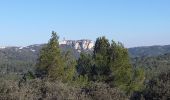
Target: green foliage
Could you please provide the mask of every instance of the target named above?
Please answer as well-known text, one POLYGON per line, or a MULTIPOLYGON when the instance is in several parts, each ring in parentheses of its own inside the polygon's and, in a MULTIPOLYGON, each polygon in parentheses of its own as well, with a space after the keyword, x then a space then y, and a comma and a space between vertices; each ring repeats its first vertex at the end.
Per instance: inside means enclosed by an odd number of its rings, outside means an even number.
POLYGON ((76 61, 74 57, 73 56, 72 54, 71 56, 71 51, 68 51, 64 53, 63 60, 65 61, 64 64, 64 74, 62 78, 63 82, 73 82, 74 80, 75 75, 76 71, 76 66, 75 68, 76 64, 76 61))
POLYGON ((81 55, 77 62, 77 70, 80 75, 87 76, 90 82, 91 81, 98 81, 108 83, 112 86, 116 86, 125 91, 128 93, 132 93, 133 91, 137 91, 141 89, 143 85, 144 79, 144 73, 142 70, 134 69, 133 68, 129 58, 128 51, 126 48, 124 48, 123 44, 119 42, 117 44, 113 39, 111 43, 109 43, 109 40, 104 37, 100 37, 98 38, 97 39, 94 48, 94 50, 93 55, 81 54, 81 55))
POLYGON ((145 70, 145 74, 146 80, 149 80, 153 78, 154 77, 156 77, 162 73, 167 72, 165 71, 170 70, 170 66, 169 68, 170 62, 170 54, 163 54, 165 55, 161 55, 154 57, 142 57, 138 58, 140 57, 134 58, 132 59, 133 65, 137 68, 143 68, 145 70))
POLYGON ((61 52, 59 46, 59 41, 58 43, 59 38, 55 32, 52 32, 52 34, 51 38, 46 46, 41 50, 37 65, 37 69, 36 70, 37 74, 41 76, 42 77, 46 76, 51 79, 54 80, 58 79, 64 82, 72 82, 74 78, 76 72, 75 65, 76 67, 76 62, 75 58, 70 54, 72 54, 71 51, 69 51, 61 52))
POLYGON ((41 76, 48 76, 48 77, 56 79, 57 78, 61 78, 61 76, 63 76, 64 71, 64 67, 63 60, 61 56, 59 45, 58 38, 59 40, 59 38, 56 33, 56 32, 53 31, 52 34, 51 38, 46 46, 41 50, 37 65, 37 70, 36 68, 37 74, 39 74, 41 76))
POLYGON ((35 79, 36 78, 34 74, 30 71, 29 71, 23 76, 27 79, 30 80, 31 79, 35 79))
POLYGON ((94 67, 95 65, 95 71, 97 75, 98 79, 95 80, 102 80, 104 81, 107 75, 108 76, 110 74, 109 61, 109 51, 110 45, 109 40, 104 37, 101 37, 97 38, 94 48, 93 58, 95 62, 94 67))
POLYGON ((112 88, 107 84, 99 82, 95 83, 94 83, 88 88, 82 89, 85 91, 91 96, 92 100, 128 100, 128 98, 125 94, 124 92, 117 88, 112 88))
POLYGON ((131 81, 130 79, 129 85, 124 89, 128 92, 126 93, 133 94, 133 92, 137 92, 135 91, 139 92, 144 90, 145 88, 144 84, 145 78, 145 74, 143 69, 139 68, 138 69, 134 69, 133 72, 133 76, 131 81))
POLYGON ((110 46, 109 40, 104 37, 99 37, 98 39, 97 37, 95 44, 93 53, 94 55, 94 59, 98 53, 99 54, 103 56, 107 56, 108 54, 108 50, 110 46))
POLYGON ((110 68, 115 79, 115 82, 114 82, 116 86, 118 86, 123 89, 127 88, 126 87, 132 79, 132 64, 131 66, 130 62, 127 49, 125 48, 124 47, 121 43, 117 43, 113 41, 112 41, 110 49, 110 57, 109 55, 110 61, 110 68))
POLYGON ((93 60, 91 55, 89 54, 82 53, 81 52, 80 57, 77 61, 77 70, 80 75, 85 76, 85 75, 88 76, 89 80, 92 80, 93 76, 93 60))
POLYGON ((82 88, 90 86, 90 83, 87 76, 86 75, 84 76, 81 75, 77 77, 76 80, 75 82, 74 80, 74 85, 75 85, 82 88))
POLYGON ((145 96, 143 96, 147 99, 159 99, 166 100, 170 99, 170 70, 167 71, 162 73, 156 77, 152 78, 146 86, 146 90, 144 91, 145 95, 144 93, 145 96))
POLYGON ((169 100, 170 98, 170 70, 165 71, 167 72, 163 72, 157 76, 156 76, 149 80, 146 84, 146 88, 143 89, 143 91, 137 94, 135 94, 131 97, 132 99, 133 100, 135 99, 136 100, 136 99, 139 100, 143 97, 146 100, 169 100))

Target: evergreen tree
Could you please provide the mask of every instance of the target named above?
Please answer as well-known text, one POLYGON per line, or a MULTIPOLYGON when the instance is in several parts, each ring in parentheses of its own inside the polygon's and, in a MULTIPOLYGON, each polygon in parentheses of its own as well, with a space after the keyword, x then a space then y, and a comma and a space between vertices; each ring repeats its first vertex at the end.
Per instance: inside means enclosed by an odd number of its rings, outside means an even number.
POLYGON ((93 68, 94 63, 91 55, 89 54, 82 53, 81 52, 80 57, 77 61, 77 68, 78 74, 84 76, 88 77, 89 80, 92 80, 93 78, 93 76, 95 72, 94 71, 94 66, 93 68))
POLYGON ((114 83, 115 85, 120 87, 124 89, 126 88, 132 79, 132 65, 130 63, 128 52, 129 51, 125 48, 124 48, 123 44, 119 42, 117 44, 116 42, 112 40, 112 41, 109 52, 109 67, 111 70, 112 74, 114 78, 114 83))
POLYGON ((134 70, 130 62, 130 61, 127 48, 124 48, 123 44, 119 42, 117 44, 113 39, 111 43, 109 43, 109 40, 104 37, 100 37, 98 38, 97 39, 94 48, 93 55, 81 54, 81 55, 77 62, 77 68, 80 75, 87 76, 85 77, 86 79, 88 76, 88 80, 93 81, 97 81, 109 83, 111 86, 115 86, 120 88, 128 93, 133 93, 131 92, 136 91, 140 90, 143 85, 144 79, 144 72, 141 70, 134 70), (140 80, 141 78, 141 82, 140 80))
POLYGON ((124 48, 123 44, 119 42, 117 44, 116 42, 112 40, 112 41, 109 52, 109 61, 110 59, 109 64, 110 64, 109 67, 110 68, 112 73, 111 73, 114 78, 114 82, 113 80, 112 85, 113 83, 116 87, 117 86, 125 91, 129 94, 134 92, 135 91, 140 91, 142 87, 143 89, 144 84, 142 83, 144 83, 145 75, 144 71, 141 69, 134 69, 131 63, 130 64, 130 59, 128 54, 128 50, 125 48, 124 48))
POLYGON ((76 62, 75 58, 71 53, 71 51, 66 51, 66 53, 65 51, 63 55, 65 56, 63 56, 64 62, 64 71, 63 82, 70 82, 74 81, 74 78, 76 73, 76 69, 75 65, 76 67, 76 62))
POLYGON ((97 75, 95 75, 96 80, 103 81, 101 80, 105 81, 109 75, 110 74, 109 61, 108 59, 109 55, 109 49, 110 45, 109 40, 104 37, 101 37, 97 38, 94 48, 93 58, 95 62, 95 65, 94 65, 97 75))
POLYGON ((64 69, 63 60, 61 56, 59 45, 58 38, 59 40, 59 38, 56 33, 57 32, 52 31, 52 34, 51 38, 46 46, 40 51, 40 55, 38 59, 36 73, 37 71, 37 75, 42 77, 47 76, 53 78, 61 78, 61 76, 62 76, 64 72, 63 73, 64 69))

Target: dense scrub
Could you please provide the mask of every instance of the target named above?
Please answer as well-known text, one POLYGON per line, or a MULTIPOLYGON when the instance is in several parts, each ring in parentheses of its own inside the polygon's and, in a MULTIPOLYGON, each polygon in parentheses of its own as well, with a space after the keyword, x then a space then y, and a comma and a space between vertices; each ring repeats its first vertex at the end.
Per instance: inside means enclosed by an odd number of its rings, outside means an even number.
POLYGON ((165 72, 163 72, 157 76, 156 76, 151 79, 146 83, 146 87, 142 92, 138 92, 134 93, 132 97, 130 98, 133 100, 138 100, 142 99, 149 100, 169 100, 170 98, 170 70, 169 70, 165 72))
POLYGON ((16 80, 5 80, 1 79, 0 88, 0 99, 3 100, 66 100, 64 99, 71 100, 119 100, 124 100, 129 99, 118 89, 114 88, 110 88, 108 85, 100 83, 95 84, 94 83, 92 87, 88 88, 81 88, 77 86, 70 85, 59 81, 52 82, 47 80, 36 79, 28 80, 24 82, 20 82, 16 80))
POLYGON ((146 78, 147 79, 152 79, 150 78, 155 77, 161 74, 162 73, 166 72, 166 71, 170 70, 170 54, 163 54, 165 55, 161 55, 153 57, 137 57, 132 59, 132 60, 134 67, 139 68, 139 67, 144 69, 145 70, 146 78))

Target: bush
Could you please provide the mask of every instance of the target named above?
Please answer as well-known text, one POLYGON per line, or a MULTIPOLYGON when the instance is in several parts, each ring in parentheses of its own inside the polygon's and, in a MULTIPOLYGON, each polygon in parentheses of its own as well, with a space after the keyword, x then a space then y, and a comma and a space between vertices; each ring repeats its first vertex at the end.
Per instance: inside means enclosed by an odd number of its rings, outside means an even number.
POLYGON ((18 85, 18 81, 10 80, 1 80, 0 87, 0 100, 68 100, 111 100, 125 100, 128 98, 119 90, 114 88, 110 88, 108 85, 101 83, 94 83, 91 87, 87 88, 82 88, 77 86, 73 86, 59 81, 52 82, 44 79, 43 80, 39 79, 32 79, 34 80, 29 80, 20 84, 20 86, 18 85))

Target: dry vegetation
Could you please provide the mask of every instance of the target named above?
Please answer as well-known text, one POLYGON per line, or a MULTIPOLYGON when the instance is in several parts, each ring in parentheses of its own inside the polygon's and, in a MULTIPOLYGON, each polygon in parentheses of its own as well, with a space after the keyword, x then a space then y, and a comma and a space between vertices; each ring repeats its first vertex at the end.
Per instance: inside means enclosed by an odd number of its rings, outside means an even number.
POLYGON ((37 79, 29 80, 25 82, 21 82, 13 80, 5 80, 1 79, 0 88, 0 96, 1 100, 119 100, 126 100, 127 98, 124 94, 117 89, 113 88, 111 88, 105 84, 100 83, 96 83, 90 88, 81 88, 77 86, 72 86, 58 81, 54 82, 52 82, 45 80, 37 79))

